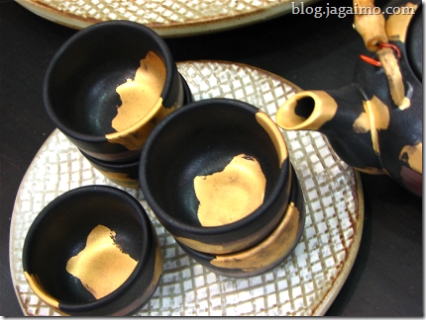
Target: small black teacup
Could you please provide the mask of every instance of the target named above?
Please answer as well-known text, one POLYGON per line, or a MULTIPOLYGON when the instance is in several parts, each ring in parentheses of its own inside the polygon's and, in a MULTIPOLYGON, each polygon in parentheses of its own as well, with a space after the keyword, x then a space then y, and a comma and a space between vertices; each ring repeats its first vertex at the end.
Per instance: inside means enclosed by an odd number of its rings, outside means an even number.
POLYGON ((222 254, 239 251, 257 244, 268 235, 282 219, 287 207, 293 176, 290 165, 287 148, 283 136, 274 122, 263 112, 250 104, 230 99, 210 99, 192 103, 174 112, 167 117, 153 130, 142 151, 139 174, 141 187, 147 201, 162 224, 179 242, 195 250, 207 253, 222 254))
POLYGON ((109 21, 96 24, 76 33, 60 48, 51 61, 46 74, 44 84, 44 100, 47 113, 59 129, 81 150, 92 157, 105 161, 127 161, 138 158, 149 133, 166 115, 184 104, 184 88, 174 60, 165 42, 152 29, 137 23, 126 21, 109 21))

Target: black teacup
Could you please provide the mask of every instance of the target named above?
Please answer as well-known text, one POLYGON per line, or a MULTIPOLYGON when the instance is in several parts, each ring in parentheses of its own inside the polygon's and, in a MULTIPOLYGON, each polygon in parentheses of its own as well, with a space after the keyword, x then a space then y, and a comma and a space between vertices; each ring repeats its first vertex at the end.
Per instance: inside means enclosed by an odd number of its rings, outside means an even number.
POLYGON ((195 250, 208 253, 221 254, 239 251, 254 245, 269 235, 283 217, 287 207, 293 176, 284 139, 276 124, 263 112, 256 107, 240 101, 228 99, 211 99, 192 103, 172 113, 154 129, 143 148, 139 172, 141 188, 147 201, 162 224, 179 242, 195 250))
POLYGON ((47 70, 44 85, 44 99, 47 112, 58 128, 81 150, 92 157, 105 161, 125 161, 138 158, 143 145, 152 129, 169 113, 184 104, 184 89, 174 60, 165 42, 153 30, 140 24, 127 21, 109 21, 93 25, 75 34, 60 48, 53 58, 47 70))

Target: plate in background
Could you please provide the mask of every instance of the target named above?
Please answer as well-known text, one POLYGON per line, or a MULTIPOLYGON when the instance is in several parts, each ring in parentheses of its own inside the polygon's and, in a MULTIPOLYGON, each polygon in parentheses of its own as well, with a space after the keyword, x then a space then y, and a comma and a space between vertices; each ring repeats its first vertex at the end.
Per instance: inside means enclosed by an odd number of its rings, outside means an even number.
POLYGON ((151 28, 163 37, 175 37, 214 32, 246 25, 279 16, 290 12, 293 6, 299 6, 302 2, 306 6, 319 0, 282 0, 278 1, 272 0, 172 0, 165 1, 145 0, 124 0, 120 1, 110 0, 63 0, 59 1, 45 0, 15 0, 21 5, 32 12, 50 21, 76 29, 82 29, 98 22, 112 20, 126 20, 138 22, 151 28))
MULTIPOLYGON (((281 264, 269 271, 254 277, 239 279, 220 276, 206 269, 185 254, 172 237, 161 225, 146 202, 141 191, 119 187, 136 197, 145 208, 156 229, 164 255, 164 273, 157 289, 151 299, 137 314, 141 316, 167 316, 171 315, 190 316, 233 316, 324 315, 334 300, 347 278, 357 255, 361 239, 364 216, 363 196, 360 177, 353 169, 341 161, 331 148, 324 136, 317 132, 299 131, 287 131, 282 133, 288 145, 291 161, 301 184, 306 202, 306 215, 305 230, 293 253, 281 264)), ((12 279, 18 300, 25 315, 58 315, 38 298, 28 286, 23 273, 21 255, 26 234, 32 222, 43 207, 60 194, 80 186, 95 184, 116 186, 95 170, 62 133, 55 129, 38 152, 27 171, 19 188, 12 216, 10 235, 10 264, 12 279)), ((297 87, 283 78, 257 68, 241 64, 217 61, 191 61, 178 63, 178 69, 187 81, 196 100, 220 97, 239 99, 261 108, 274 119, 277 108, 290 96, 298 91, 297 87)))

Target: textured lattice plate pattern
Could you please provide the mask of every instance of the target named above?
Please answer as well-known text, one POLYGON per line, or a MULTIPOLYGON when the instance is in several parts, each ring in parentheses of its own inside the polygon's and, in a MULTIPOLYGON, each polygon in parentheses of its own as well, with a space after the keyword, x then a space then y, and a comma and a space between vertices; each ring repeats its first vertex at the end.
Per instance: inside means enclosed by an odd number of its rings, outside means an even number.
POLYGON ((167 37, 204 33, 222 30, 248 24, 281 15, 289 12, 293 5, 298 5, 302 2, 307 5, 318 0, 279 0, 165 0, 76 0, 16 0, 24 7, 38 15, 49 20, 74 28, 81 29, 98 22, 112 20, 126 20, 141 23, 155 30, 159 35, 167 37))
MULTIPOLYGON (((158 221, 144 199, 140 190, 122 188, 140 200, 154 223, 164 254, 164 272, 159 285, 152 298, 137 314, 144 316, 193 315, 201 316, 244 315, 320 315, 325 313, 344 283, 356 257, 362 232, 363 218, 363 199, 358 175, 339 159, 321 134, 314 132, 283 132, 288 145, 291 160, 301 184, 306 202, 306 221, 304 233, 291 256, 278 266, 266 273, 249 278, 237 279, 218 275, 206 269, 185 254, 158 221)), ((10 238, 10 264, 12 276, 18 299, 26 315, 54 315, 53 311, 38 299, 26 283, 23 273, 21 255, 26 233, 37 214, 46 204, 62 193, 80 186, 94 184, 114 185, 90 166, 73 145, 56 129, 43 145, 26 173, 19 190, 12 218, 10 238)), ((178 68, 187 81, 196 100, 218 97, 233 98, 243 100, 261 108, 273 118, 277 109, 286 99, 297 91, 294 85, 279 77, 259 69, 233 63, 200 61, 179 63, 178 68)))

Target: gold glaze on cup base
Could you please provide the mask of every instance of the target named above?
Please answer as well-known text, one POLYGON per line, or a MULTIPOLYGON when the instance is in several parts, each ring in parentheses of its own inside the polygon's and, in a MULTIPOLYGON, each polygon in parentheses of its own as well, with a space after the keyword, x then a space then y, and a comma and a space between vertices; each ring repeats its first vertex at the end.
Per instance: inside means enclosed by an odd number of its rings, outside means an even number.
POLYGON ((188 255, 211 271, 218 274, 231 277, 248 277, 257 275, 267 271, 276 266, 287 258, 295 248, 302 234, 304 228, 305 218, 305 204, 302 191, 298 182, 295 173, 294 176, 290 200, 283 218, 272 233, 260 243, 248 249, 230 254, 216 255, 201 252, 190 248, 177 241, 177 242, 188 255))

